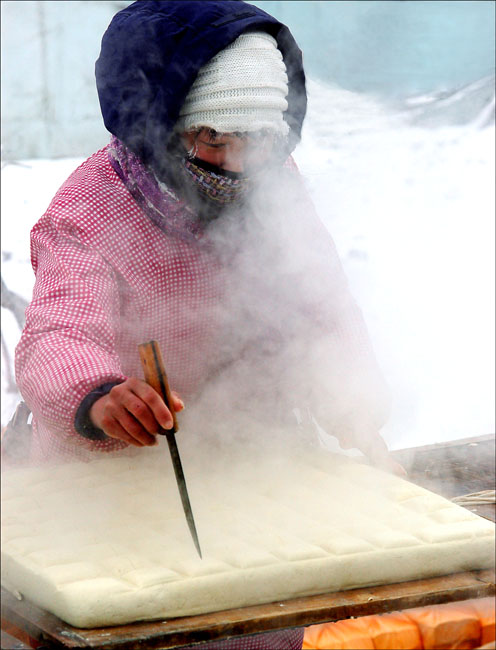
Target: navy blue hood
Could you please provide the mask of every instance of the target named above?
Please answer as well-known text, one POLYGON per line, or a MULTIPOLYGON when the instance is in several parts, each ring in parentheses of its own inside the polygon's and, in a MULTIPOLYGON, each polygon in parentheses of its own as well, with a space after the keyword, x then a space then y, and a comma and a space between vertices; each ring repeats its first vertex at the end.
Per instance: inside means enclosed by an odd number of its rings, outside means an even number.
POLYGON ((184 100, 201 67, 244 32, 252 30, 266 31, 276 39, 287 69, 289 90, 288 107, 284 117, 290 128, 287 155, 291 152, 299 141, 307 102, 301 52, 287 27, 259 8, 239 0, 138 0, 115 15, 103 37, 100 55, 95 66, 97 88, 105 127, 146 163, 160 170, 164 164, 163 154, 170 142, 172 133, 184 100))

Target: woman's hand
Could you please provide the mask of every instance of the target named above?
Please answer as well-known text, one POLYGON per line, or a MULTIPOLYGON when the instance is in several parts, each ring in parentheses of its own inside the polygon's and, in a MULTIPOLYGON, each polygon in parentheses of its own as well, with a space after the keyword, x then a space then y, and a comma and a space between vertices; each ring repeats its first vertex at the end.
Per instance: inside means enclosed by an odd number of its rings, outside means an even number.
POLYGON ((346 430, 342 431, 337 437, 341 447, 344 449, 356 448, 364 454, 370 461, 373 465, 402 477, 406 477, 407 473, 403 467, 391 457, 386 444, 379 432, 375 430, 362 431, 359 433, 346 430))
MULTIPOLYGON (((169 429, 173 426, 172 414, 158 393, 143 380, 136 378, 129 378, 123 382, 113 387, 110 392, 99 399, 92 406, 89 413, 92 423, 110 437, 119 439, 134 446, 151 446, 157 444, 156 436, 160 428, 169 429)), ((184 404, 176 393, 172 392, 173 403, 172 407, 176 413, 184 409, 184 404)))

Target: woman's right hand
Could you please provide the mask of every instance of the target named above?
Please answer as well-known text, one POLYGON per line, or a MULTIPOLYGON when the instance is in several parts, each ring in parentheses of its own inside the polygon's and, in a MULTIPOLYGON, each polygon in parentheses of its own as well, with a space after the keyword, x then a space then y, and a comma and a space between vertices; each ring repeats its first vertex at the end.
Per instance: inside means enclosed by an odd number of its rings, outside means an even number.
MULTIPOLYGON (((92 406, 89 413, 90 418, 95 427, 103 430, 106 435, 118 439, 135 446, 151 446, 157 444, 156 436, 161 428, 166 429, 172 428, 173 421, 171 412, 166 406, 159 394, 143 380, 132 377, 112 388, 110 392, 97 400, 92 406)), ((173 403, 172 407, 177 413, 184 408, 183 402, 176 393, 172 392, 173 403)))

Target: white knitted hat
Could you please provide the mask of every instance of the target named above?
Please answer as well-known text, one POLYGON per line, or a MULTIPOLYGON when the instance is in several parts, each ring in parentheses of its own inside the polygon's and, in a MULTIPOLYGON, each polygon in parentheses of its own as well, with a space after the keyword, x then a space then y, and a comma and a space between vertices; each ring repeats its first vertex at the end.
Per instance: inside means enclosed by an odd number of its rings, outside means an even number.
POLYGON ((189 131, 199 127, 209 127, 220 133, 245 132, 266 129, 285 136, 289 130, 288 124, 283 120, 283 112, 289 107, 286 98, 288 91, 286 68, 274 38, 265 32, 258 31, 243 34, 202 67, 183 104, 177 126, 182 131, 189 131))

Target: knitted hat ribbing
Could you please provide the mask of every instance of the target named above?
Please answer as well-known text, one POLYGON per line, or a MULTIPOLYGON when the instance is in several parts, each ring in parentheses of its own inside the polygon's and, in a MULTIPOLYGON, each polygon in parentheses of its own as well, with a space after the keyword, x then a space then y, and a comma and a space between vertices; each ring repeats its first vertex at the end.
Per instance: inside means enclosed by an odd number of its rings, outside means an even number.
POLYGON ((258 31, 243 34, 202 67, 183 104, 177 126, 179 130, 187 131, 204 126, 214 129, 220 133, 246 132, 267 129, 285 136, 290 128, 283 118, 283 112, 289 107, 286 98, 288 91, 286 68, 274 38, 265 32, 258 31))

